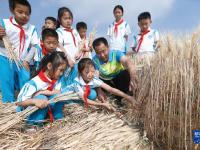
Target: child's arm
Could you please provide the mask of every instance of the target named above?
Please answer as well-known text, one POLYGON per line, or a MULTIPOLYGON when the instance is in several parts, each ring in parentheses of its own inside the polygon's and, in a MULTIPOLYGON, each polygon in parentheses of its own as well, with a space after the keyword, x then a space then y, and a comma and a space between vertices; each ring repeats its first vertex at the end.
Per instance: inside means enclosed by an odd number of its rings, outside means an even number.
POLYGON ((58 90, 51 90, 53 91, 47 90, 41 90, 37 92, 33 95, 36 96, 40 95, 51 96, 57 94, 58 94, 62 91, 58 90))
POLYGON ((113 94, 124 98, 127 99, 127 100, 135 105, 137 103, 134 98, 134 97, 128 95, 121 91, 117 89, 112 87, 105 83, 104 83, 100 86, 107 91, 111 92, 113 94))
POLYGON ((31 106, 35 106, 41 109, 47 107, 49 103, 49 101, 40 99, 27 99, 27 100, 20 102, 16 102, 16 105, 24 107, 31 106))
POLYGON ((70 67, 73 67, 75 65, 75 61, 71 58, 70 57, 67 52, 61 44, 59 44, 58 48, 64 52, 65 53, 70 67))
POLYGON ((98 106, 102 106, 108 109, 109 110, 113 110, 113 108, 110 104, 106 102, 107 103, 102 103, 90 100, 91 99, 87 99, 88 104, 91 105, 98 106))

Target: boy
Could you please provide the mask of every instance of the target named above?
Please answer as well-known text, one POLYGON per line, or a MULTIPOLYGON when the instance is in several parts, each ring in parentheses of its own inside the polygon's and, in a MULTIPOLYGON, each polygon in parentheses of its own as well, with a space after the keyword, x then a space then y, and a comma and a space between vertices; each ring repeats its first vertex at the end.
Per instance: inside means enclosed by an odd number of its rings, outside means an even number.
POLYGON ((28 55, 26 60, 29 62, 31 61, 33 56, 34 56, 34 66, 31 66, 32 70, 31 68, 31 75, 34 74, 34 73, 37 69, 39 65, 40 61, 44 56, 49 54, 52 53, 52 52, 57 50, 58 44, 58 35, 56 31, 53 29, 47 28, 42 31, 42 38, 40 42, 40 46, 38 47, 39 51, 34 51, 34 49, 31 50, 33 51, 28 54, 30 55, 28 55), (34 52, 39 52, 37 53, 34 52))
POLYGON ((81 51, 79 54, 79 56, 78 54, 76 58, 77 60, 81 57, 88 58, 92 58, 91 51, 92 47, 90 42, 89 44, 89 38, 88 40, 86 36, 87 32, 87 24, 84 22, 79 22, 76 24, 76 28, 80 36, 81 40, 80 45, 79 43, 81 51))
POLYGON ((151 14, 148 12, 142 12, 138 17, 138 24, 140 28, 140 30, 139 34, 135 35, 134 34, 134 39, 132 45, 132 49, 135 53, 139 54, 143 54, 147 53, 154 54, 155 52, 159 47, 159 35, 158 31, 150 28, 150 26, 152 22, 151 18, 151 14))
POLYGON ((32 25, 28 23, 30 18, 31 12, 31 6, 27 0, 14 0, 12 3, 11 8, 10 8, 12 13, 14 17, 10 17, 9 19, 4 19, 0 20, 0 39, 1 43, 0 48, 0 69, 1 67, 0 74, 1 74, 0 79, 0 85, 2 93, 2 99, 3 103, 12 102, 14 102, 15 98, 14 97, 14 92, 15 88, 17 88, 21 89, 24 84, 24 83, 28 81, 30 77, 30 75, 27 62, 25 61, 26 57, 29 52, 29 48, 33 47, 37 47, 39 41, 38 38, 35 26, 32 25), (14 53, 19 61, 23 64, 23 67, 17 68, 16 64, 14 61, 10 62, 8 52, 8 50, 6 50, 4 45, 2 41, 3 36, 7 36, 13 47, 15 48, 14 53))
POLYGON ((43 29, 49 28, 52 29, 56 30, 57 22, 55 18, 50 16, 45 18, 45 23, 43 27, 43 29))

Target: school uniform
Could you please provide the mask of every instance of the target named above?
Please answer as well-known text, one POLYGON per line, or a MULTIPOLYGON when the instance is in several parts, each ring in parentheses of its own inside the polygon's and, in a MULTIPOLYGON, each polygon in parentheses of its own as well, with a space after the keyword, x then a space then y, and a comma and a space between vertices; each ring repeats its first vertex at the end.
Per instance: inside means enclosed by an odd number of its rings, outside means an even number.
POLYGON ((85 82, 81 76, 79 76, 75 78, 73 83, 62 89, 62 92, 66 92, 71 91, 78 93, 78 94, 80 98, 84 98, 85 95, 88 99, 92 100, 96 100, 97 96, 97 94, 95 88, 100 87, 103 83, 103 81, 96 77, 93 78, 89 83, 85 83, 85 82))
POLYGON ((150 28, 149 29, 147 32, 143 33, 139 33, 133 36, 133 42, 131 46, 132 47, 134 47, 136 52, 140 54, 145 53, 155 53, 155 42, 159 41, 159 35, 158 31, 150 28))
MULTIPOLYGON (((24 85, 20 92, 18 96, 17 101, 20 102, 30 99, 33 99, 38 100, 36 99, 48 100, 54 97, 55 95, 49 97, 44 95, 39 95, 35 97, 34 96, 35 93, 41 90, 51 90, 49 91, 56 90, 60 90, 61 88, 61 84, 60 80, 56 81, 57 80, 52 80, 48 78, 45 76, 43 71, 40 71, 40 72, 37 76, 33 78, 24 85)), ((64 116, 63 115, 62 109, 64 105, 64 102, 59 102, 51 104, 48 107, 41 109, 38 110, 32 114, 27 118, 27 123, 32 124, 39 122, 42 122, 45 118, 46 117, 49 110, 50 109, 51 109, 54 119, 60 119, 64 116)), ((17 111, 23 111, 24 109, 28 109, 28 107, 32 107, 30 106, 29 106, 26 108, 21 106, 18 106, 17 111)))
MULTIPOLYGON (((87 38, 83 39, 82 38, 80 42, 79 42, 82 46, 82 48, 90 49, 89 46, 89 39, 87 38)), ((90 50, 88 53, 87 51, 88 55, 87 58, 93 59, 92 58, 92 54, 90 50)), ((85 53, 86 52, 82 52, 82 57, 81 55, 80 60, 82 58, 86 58, 85 53)))
POLYGON ((65 49, 68 55, 71 59, 75 61, 75 56, 79 51, 79 45, 78 47, 80 40, 81 42, 81 39, 76 29, 67 29, 62 26, 56 30, 58 34, 59 38, 59 42, 65 49))
MULTIPOLYGON (((17 67, 15 63, 14 62, 10 62, 8 58, 8 54, 6 49, 2 41, 1 40, 0 49, 0 69, 1 67, 0 74, 1 74, 0 78, 0 82, 2 93, 2 100, 4 103, 8 102, 12 102, 15 100, 14 96, 14 92, 15 88, 20 89, 21 89, 24 84, 28 81, 30 77, 30 73, 23 67, 19 69, 17 67)), ((22 27, 18 25, 14 18, 11 17, 10 19, 6 19, 0 20, 0 25, 5 29, 6 33, 7 36, 11 43, 14 48, 14 52, 19 59, 21 63, 25 60, 27 55, 29 52, 30 48, 35 46, 38 45, 38 41, 39 43, 37 32, 35 26, 28 24, 23 25, 22 27)))
POLYGON ((126 53, 127 49, 126 42, 125 35, 129 35, 131 32, 130 27, 128 23, 122 19, 118 23, 114 22, 110 25, 109 25, 107 33, 108 37, 109 35, 110 43, 110 49, 114 50, 118 50, 124 53, 126 53))
POLYGON ((159 41, 159 35, 158 31, 150 28, 145 32, 141 33, 137 33, 139 34, 133 36, 133 42, 131 46, 135 48, 136 56, 136 58, 137 64, 141 64, 145 63, 150 64, 150 61, 154 55, 154 54, 156 50, 156 42, 159 41))

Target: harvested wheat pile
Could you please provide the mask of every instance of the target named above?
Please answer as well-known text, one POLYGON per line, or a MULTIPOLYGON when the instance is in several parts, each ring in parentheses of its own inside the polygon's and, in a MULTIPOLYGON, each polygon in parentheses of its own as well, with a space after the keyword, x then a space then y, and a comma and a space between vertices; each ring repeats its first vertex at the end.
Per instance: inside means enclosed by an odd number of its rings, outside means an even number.
POLYGON ((176 38, 171 35, 164 37, 162 41, 162 47, 151 62, 150 67, 149 65, 145 65, 140 73, 139 84, 137 96, 137 99, 143 103, 143 111, 138 112, 132 111, 129 116, 133 116, 137 118, 144 123, 144 128, 147 132, 148 137, 155 143, 163 148, 168 149, 199 149, 198 145, 195 146, 192 141, 192 129, 199 129, 200 125, 200 114, 199 110, 200 106, 200 49, 199 41, 200 37, 200 28, 194 34, 179 38, 176 38))
MULTIPOLYGON (((97 149, 109 149, 113 150, 120 149, 133 149, 140 150, 150 149, 150 144, 147 139, 142 137, 138 128, 131 123, 122 119, 118 118, 113 112, 111 114, 104 110, 95 108, 87 110, 83 107, 79 105, 67 105, 64 111, 66 116, 63 120, 57 121, 50 125, 49 123, 42 127, 36 132, 33 134, 27 133, 25 129, 28 127, 22 122, 16 124, 10 128, 5 132, 1 133, 0 149, 70 149, 74 150, 97 149)), ((7 106, 1 106, 2 110, 7 108, 12 113, 15 108, 7 106)))

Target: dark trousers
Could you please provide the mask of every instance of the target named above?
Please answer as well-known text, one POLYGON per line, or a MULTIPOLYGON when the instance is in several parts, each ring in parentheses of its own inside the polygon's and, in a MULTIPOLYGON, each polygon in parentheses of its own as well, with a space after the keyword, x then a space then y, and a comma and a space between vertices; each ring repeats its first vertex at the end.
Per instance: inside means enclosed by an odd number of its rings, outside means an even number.
MULTIPOLYGON (((128 71, 127 70, 123 70, 125 71, 120 72, 116 77, 111 80, 103 80, 104 82, 105 83, 111 86, 112 87, 113 87, 120 90, 120 91, 124 91, 122 92, 127 93, 129 91, 130 75, 128 71)), ((121 100, 121 97, 117 96, 116 98, 119 100, 121 100)))

